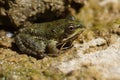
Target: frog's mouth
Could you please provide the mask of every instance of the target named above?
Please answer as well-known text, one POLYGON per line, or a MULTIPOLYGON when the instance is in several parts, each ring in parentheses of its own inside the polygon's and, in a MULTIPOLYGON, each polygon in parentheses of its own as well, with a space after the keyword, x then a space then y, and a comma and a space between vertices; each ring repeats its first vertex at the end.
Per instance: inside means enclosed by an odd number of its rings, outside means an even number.
POLYGON ((66 38, 64 38, 61 42, 56 45, 59 46, 60 49, 66 47, 71 47, 72 45, 73 40, 75 40, 78 36, 78 35, 82 33, 84 31, 81 29, 77 29, 74 33, 66 38))

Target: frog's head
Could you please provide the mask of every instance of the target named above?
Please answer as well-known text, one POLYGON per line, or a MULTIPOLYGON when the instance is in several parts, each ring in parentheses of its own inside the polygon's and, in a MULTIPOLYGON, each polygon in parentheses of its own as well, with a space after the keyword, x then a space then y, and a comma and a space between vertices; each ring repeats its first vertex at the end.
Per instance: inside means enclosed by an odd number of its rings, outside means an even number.
POLYGON ((63 29, 64 28, 63 32, 62 30, 62 35, 61 35, 59 43, 57 45, 58 48, 64 47, 68 47, 72 45, 71 44, 74 40, 75 39, 77 38, 79 34, 83 31, 83 27, 80 23, 79 21, 70 21, 66 22, 68 24, 64 25, 63 29))
POLYGON ((69 21, 64 27, 64 34, 62 36, 62 42, 65 42, 72 39, 73 40, 76 36, 77 38, 78 33, 79 35, 83 29, 83 27, 80 23, 79 21, 69 21))

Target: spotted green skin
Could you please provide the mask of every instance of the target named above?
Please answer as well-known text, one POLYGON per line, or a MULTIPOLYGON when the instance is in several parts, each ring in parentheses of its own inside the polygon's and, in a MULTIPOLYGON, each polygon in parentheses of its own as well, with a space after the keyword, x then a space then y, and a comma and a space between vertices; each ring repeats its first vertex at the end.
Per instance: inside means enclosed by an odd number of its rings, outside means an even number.
POLYGON ((42 58, 48 55, 53 56, 57 56, 59 53, 59 48, 58 50, 57 46, 62 45, 65 43, 72 43, 72 42, 79 33, 81 30, 81 24, 79 22, 71 20, 63 19, 60 20, 49 22, 42 23, 36 24, 31 25, 33 26, 23 28, 18 31, 15 37, 15 42, 18 47, 19 48, 21 52, 26 53, 30 55, 34 56, 38 58, 42 58))

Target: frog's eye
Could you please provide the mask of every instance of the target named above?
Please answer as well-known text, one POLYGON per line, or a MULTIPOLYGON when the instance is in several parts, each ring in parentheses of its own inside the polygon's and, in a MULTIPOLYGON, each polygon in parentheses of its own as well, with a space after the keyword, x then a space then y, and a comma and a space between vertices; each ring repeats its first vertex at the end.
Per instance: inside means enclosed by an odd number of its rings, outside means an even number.
POLYGON ((69 26, 69 29, 72 30, 74 29, 74 26, 69 26))
POLYGON ((68 30, 73 30, 75 28, 73 24, 70 24, 68 28, 70 29, 68 30))

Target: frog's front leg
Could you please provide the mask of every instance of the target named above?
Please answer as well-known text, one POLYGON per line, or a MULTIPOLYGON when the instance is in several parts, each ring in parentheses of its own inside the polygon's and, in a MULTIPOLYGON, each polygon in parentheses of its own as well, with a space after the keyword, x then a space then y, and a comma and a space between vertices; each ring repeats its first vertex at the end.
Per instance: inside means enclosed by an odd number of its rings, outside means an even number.
POLYGON ((47 46, 46 47, 46 51, 47 55, 52 56, 58 56, 59 54, 59 48, 58 50, 56 43, 57 45, 57 41, 53 40, 48 40, 47 46))
POLYGON ((32 55, 39 58, 43 58, 45 55, 45 51, 46 45, 44 41, 40 40, 35 37, 28 34, 21 33, 23 34, 19 34, 15 37, 15 41, 17 45, 21 52, 22 51, 24 53, 26 53, 30 55, 32 55))

